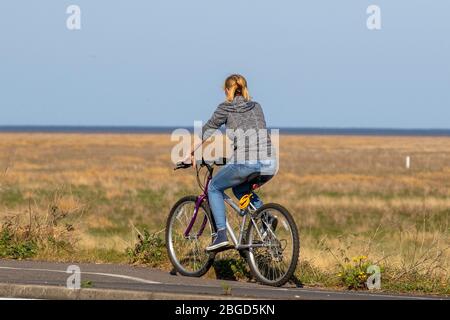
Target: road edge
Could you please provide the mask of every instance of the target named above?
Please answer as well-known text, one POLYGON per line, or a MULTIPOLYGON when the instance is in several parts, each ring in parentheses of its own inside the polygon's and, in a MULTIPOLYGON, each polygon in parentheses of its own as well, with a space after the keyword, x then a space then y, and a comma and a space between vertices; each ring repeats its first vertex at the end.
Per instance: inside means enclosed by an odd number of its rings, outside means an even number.
POLYGON ((247 297, 241 297, 222 295, 207 295, 183 293, 163 292, 136 291, 128 290, 104 289, 89 288, 73 289, 68 289, 64 287, 55 286, 35 285, 9 284, 0 283, 0 297, 9 298, 36 299, 61 300, 220 300, 251 299, 247 297))

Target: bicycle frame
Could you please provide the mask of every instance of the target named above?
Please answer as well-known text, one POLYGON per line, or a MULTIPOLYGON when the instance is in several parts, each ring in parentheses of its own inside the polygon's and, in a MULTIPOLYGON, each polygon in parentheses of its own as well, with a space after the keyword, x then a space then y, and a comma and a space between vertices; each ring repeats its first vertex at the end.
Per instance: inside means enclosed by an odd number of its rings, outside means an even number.
MULTIPOLYGON (((235 249, 239 250, 244 249, 248 249, 254 247, 262 247, 268 245, 261 244, 257 244, 247 245, 242 243, 244 235, 247 218, 249 215, 252 222, 255 226, 259 236, 262 238, 262 236, 259 231, 253 218, 247 211, 242 220, 239 231, 238 238, 232 229, 227 220, 226 227, 229 234, 233 243, 235 249)), ((188 237, 191 230, 197 218, 198 212, 201 205, 207 199, 208 191, 208 187, 210 182, 212 178, 211 172, 207 179, 205 186, 204 191, 197 199, 195 206, 194 213, 190 222, 184 233, 184 237, 188 237)), ((224 199, 225 203, 229 204, 234 211, 238 214, 240 214, 241 210, 237 204, 226 194, 224 199)), ((197 237, 201 236, 206 226, 208 219, 206 215, 203 220, 200 228, 197 233, 197 237)), ((250 203, 252 210, 256 210, 252 203, 250 203)))

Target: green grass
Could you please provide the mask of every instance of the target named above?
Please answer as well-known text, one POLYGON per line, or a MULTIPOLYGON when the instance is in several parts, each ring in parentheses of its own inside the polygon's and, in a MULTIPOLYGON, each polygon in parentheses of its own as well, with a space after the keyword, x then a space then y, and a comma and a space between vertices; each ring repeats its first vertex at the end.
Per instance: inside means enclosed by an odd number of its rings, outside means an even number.
POLYGON ((87 229, 87 232, 91 235, 98 237, 104 237, 106 238, 110 236, 117 235, 125 235, 129 233, 131 229, 127 226, 113 226, 111 227, 94 227, 87 229))
POLYGON ((0 189, 0 204, 1 204, 9 208, 12 208, 21 204, 25 201, 22 192, 19 188, 7 188, 3 189, 0 189))
POLYGON ((85 280, 83 281, 82 281, 80 285, 82 289, 83 288, 91 288, 95 285, 94 284, 91 280, 85 280))
POLYGON ((332 189, 312 187, 314 188, 301 188, 296 192, 296 196, 299 199, 307 199, 313 195, 319 197, 321 196, 336 199, 347 197, 360 198, 388 200, 411 198, 418 198, 433 197, 439 199, 446 199, 448 196, 444 194, 439 190, 430 190, 416 189, 394 190, 387 189, 383 191, 350 190, 346 191, 337 191, 332 189))
POLYGON ((12 230, 8 226, 3 226, 0 232, 0 258, 24 259, 29 258, 37 254, 38 249, 38 245, 34 239, 16 239, 16 238, 12 230))
POLYGON ((303 285, 313 287, 335 287, 339 285, 339 283, 337 275, 331 272, 327 272, 317 267, 312 263, 306 260, 304 260, 299 262, 297 269, 296 268, 295 276, 299 281, 303 285))
POLYGON ((157 190, 149 189, 141 189, 137 191, 137 194, 136 199, 143 205, 150 208, 154 209, 155 208, 161 208, 162 205, 165 201, 165 195, 166 193, 164 189, 157 190))
MULTIPOLYGON (((116 263, 120 264, 127 263, 128 259, 128 255, 124 252, 113 249, 106 249, 98 248, 94 250, 85 250, 87 249, 77 251, 76 260, 80 262, 105 263, 116 263)), ((67 261, 72 261, 74 258, 74 256, 61 256, 62 260, 67 261)))
POLYGON ((71 185, 70 187, 64 190, 65 194, 69 194, 75 197, 84 203, 94 204, 98 205, 99 204, 109 204, 110 202, 106 196, 105 190, 100 186, 75 185, 71 185))

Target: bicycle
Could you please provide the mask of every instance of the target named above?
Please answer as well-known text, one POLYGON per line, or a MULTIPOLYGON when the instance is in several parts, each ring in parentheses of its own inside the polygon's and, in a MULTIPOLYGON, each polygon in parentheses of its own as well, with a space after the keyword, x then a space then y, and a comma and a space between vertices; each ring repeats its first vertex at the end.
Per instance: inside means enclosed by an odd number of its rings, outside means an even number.
MULTIPOLYGON (((292 215, 282 206, 275 203, 268 203, 257 209, 253 205, 250 201, 255 192, 265 181, 264 176, 257 173, 250 175, 247 179, 252 189, 236 204, 226 193, 224 201, 242 218, 237 236, 227 220, 227 231, 231 239, 232 244, 218 251, 208 252, 205 249, 210 243, 217 230, 208 202, 208 187, 213 175, 214 166, 225 164, 226 160, 209 163, 202 159, 201 164, 196 166, 197 181, 203 193, 198 196, 186 196, 177 201, 171 210, 166 224, 166 246, 169 258, 175 270, 184 276, 201 277, 210 269, 218 252, 235 248, 246 260, 254 277, 262 284, 280 287, 290 280, 295 271, 299 255, 299 239, 298 230, 292 215), (207 168, 203 182, 200 177, 202 168, 207 168)), ((180 162, 173 170, 190 168, 192 164, 180 162)))

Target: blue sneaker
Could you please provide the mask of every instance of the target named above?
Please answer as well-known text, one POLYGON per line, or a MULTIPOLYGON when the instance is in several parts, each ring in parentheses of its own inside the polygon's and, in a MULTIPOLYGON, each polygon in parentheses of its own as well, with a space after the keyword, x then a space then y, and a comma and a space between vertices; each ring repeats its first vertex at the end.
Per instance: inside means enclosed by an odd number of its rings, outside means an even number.
POLYGON ((227 236, 227 230, 225 229, 221 229, 219 230, 218 230, 215 238, 211 245, 210 244, 207 248, 206 246, 206 251, 214 251, 218 249, 229 245, 229 242, 227 236))

